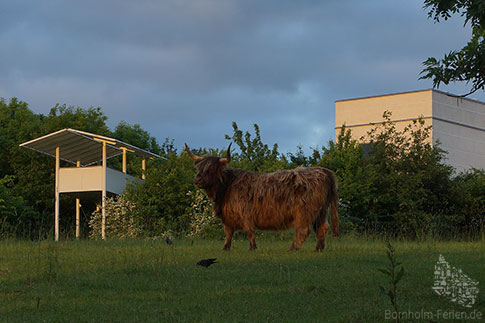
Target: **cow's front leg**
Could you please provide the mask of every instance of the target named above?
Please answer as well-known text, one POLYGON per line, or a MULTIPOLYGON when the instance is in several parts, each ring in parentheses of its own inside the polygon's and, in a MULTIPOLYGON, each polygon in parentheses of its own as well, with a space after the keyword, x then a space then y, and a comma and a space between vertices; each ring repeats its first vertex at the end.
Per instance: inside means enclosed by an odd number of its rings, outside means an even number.
POLYGON ((234 233, 234 229, 233 228, 226 225, 224 225, 225 238, 225 242, 223 248, 223 250, 228 251, 230 250, 232 242, 232 238, 234 233))
POLYGON ((244 230, 248 238, 250 246, 249 250, 255 250, 257 248, 254 236, 254 229, 252 228, 246 228, 244 230))

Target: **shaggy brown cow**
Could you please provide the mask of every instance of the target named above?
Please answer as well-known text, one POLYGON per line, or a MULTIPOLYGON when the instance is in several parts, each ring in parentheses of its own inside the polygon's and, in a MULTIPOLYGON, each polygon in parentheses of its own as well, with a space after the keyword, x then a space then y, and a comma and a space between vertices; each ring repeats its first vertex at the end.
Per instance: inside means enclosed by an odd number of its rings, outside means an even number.
POLYGON ((223 224, 226 238, 223 250, 230 250, 232 237, 235 230, 243 229, 249 238, 250 250, 256 249, 254 234, 256 228, 266 230, 283 230, 295 227, 296 234, 295 239, 289 250, 298 250, 309 234, 312 227, 317 236, 316 251, 322 251, 325 246, 325 240, 329 226, 327 219, 327 211, 330 206, 332 230, 334 235, 338 236, 339 222, 337 210, 337 180, 335 174, 330 170, 323 168, 315 167, 309 168, 299 167, 293 170, 281 170, 271 173, 260 173, 230 168, 226 166, 230 161, 230 144, 227 153, 227 158, 195 156, 186 144, 186 149, 190 157, 194 160, 197 171, 194 182, 197 187, 205 190, 208 196, 214 203, 214 211, 216 216, 220 218, 223 224))

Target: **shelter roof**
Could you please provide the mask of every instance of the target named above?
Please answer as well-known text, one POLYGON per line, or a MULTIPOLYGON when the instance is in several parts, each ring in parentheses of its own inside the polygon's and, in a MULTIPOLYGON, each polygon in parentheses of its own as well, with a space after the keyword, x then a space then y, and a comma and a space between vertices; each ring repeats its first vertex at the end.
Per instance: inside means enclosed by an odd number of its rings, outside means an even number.
POLYGON ((56 148, 60 146, 60 159, 75 164, 78 160, 82 166, 90 165, 102 160, 102 148, 103 142, 107 142, 106 147, 107 159, 117 156, 123 153, 123 148, 143 158, 159 158, 160 156, 140 148, 134 146, 113 138, 98 135, 87 132, 66 128, 21 144, 19 146, 31 149, 50 156, 56 157, 56 148))

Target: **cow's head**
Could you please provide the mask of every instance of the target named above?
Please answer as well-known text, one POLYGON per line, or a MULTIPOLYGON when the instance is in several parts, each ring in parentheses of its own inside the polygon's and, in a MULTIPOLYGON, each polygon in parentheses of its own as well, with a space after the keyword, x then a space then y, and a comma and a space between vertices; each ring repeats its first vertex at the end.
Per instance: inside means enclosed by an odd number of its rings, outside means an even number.
POLYGON ((231 158, 230 153, 231 143, 228 148, 226 158, 212 157, 202 157, 194 155, 185 143, 186 150, 190 157, 194 160, 195 168, 197 169, 197 173, 194 179, 194 184, 199 188, 205 189, 208 193, 217 190, 218 186, 223 183, 223 171, 228 162, 229 164, 231 158))

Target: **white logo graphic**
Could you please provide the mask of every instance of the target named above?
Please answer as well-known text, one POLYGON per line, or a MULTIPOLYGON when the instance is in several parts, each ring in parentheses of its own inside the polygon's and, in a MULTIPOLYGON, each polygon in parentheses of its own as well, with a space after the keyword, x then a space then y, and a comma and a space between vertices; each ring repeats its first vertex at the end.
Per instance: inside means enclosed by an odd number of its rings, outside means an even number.
POLYGON ((471 308, 474 304, 479 291, 477 286, 479 283, 473 280, 465 274, 463 274, 461 269, 457 269, 449 264, 440 253, 439 259, 435 266, 434 274, 435 278, 434 286, 432 288, 438 295, 443 296, 465 307, 471 308))

